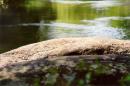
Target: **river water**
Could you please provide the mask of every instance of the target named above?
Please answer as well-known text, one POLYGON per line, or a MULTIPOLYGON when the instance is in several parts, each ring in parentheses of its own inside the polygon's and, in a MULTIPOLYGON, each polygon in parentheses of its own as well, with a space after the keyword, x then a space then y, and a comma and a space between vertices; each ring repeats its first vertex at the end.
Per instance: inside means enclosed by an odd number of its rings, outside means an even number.
POLYGON ((5 0, 3 4, 1 5, 0 6, 0 53, 2 53, 21 46, 28 44, 45 40, 49 39, 65 37, 94 37, 92 36, 106 37, 120 39, 130 39, 130 1, 128 0, 102 0, 98 1, 88 0, 5 0))

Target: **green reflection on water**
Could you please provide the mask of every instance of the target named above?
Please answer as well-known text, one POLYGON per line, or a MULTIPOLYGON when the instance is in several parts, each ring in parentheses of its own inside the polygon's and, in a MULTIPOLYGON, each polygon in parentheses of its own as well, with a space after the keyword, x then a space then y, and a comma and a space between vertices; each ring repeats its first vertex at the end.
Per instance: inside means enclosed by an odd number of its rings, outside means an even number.
MULTIPOLYGON (((73 37, 82 36, 88 36, 88 32, 87 34, 86 31, 91 32, 89 34, 93 34, 96 30, 97 31, 96 35, 98 34, 97 33, 103 30, 106 31, 104 28, 108 28, 108 32, 110 32, 112 32, 112 34, 115 34, 117 30, 115 29, 121 29, 126 36, 122 36, 123 39, 130 39, 130 19, 123 19, 125 18, 113 20, 115 19, 109 19, 109 22, 107 18, 112 17, 129 17, 130 15, 130 4, 129 0, 106 0, 108 1, 102 0, 97 1, 91 0, 76 0, 78 1, 70 0, 41 0, 4 0, 4 3, 2 2, 7 7, 0 8, 0 32, 2 33, 0 39, 0 48, 1 48, 0 52, 8 51, 9 50, 25 44, 36 42, 52 38, 62 37, 66 37, 75 36, 73 37), (4 47, 2 41, 2 37, 4 37, 8 38, 4 41, 8 40, 8 44, 6 41, 4 47), (16 43, 14 43, 10 40, 10 42, 8 39, 19 39, 19 40, 15 40, 16 43), (22 37, 23 42, 19 43, 18 42, 22 37), (13 36, 5 35, 6 34, 12 34, 12 30, 13 32, 13 36), (61 22, 66 24, 64 25, 59 26, 61 22), (57 23, 56 26, 50 26, 53 24, 57 23), (27 26, 22 26, 22 24, 27 24, 27 26), (51 24, 47 26, 43 25, 46 24, 51 24), (94 30, 92 33, 90 30, 92 29, 94 30), (30 33, 30 37, 29 35, 24 33, 30 33), (86 20, 87 22, 82 22, 84 21, 82 20, 86 20), (37 25, 32 23, 36 23, 40 25, 37 25), (105 22, 106 23, 108 24, 104 26, 105 22), (15 28, 17 30, 15 30, 11 28, 15 28), (30 28, 28 29, 24 29, 22 28, 30 28), (10 27, 9 28, 10 25, 14 25, 10 27), (101 28, 103 29, 99 30, 97 30, 101 28), (105 20, 101 20, 99 19, 104 19, 105 20), (91 21, 92 22, 89 22, 87 21, 91 21), (114 30, 115 32, 112 31, 114 30)), ((104 32, 105 35, 107 32, 104 32)))
POLYGON ((55 3, 54 2, 53 7, 56 11, 57 13, 57 21, 56 19, 57 22, 72 23, 80 23, 80 20, 85 19, 91 19, 96 17, 96 15, 94 15, 95 9, 92 9, 89 4, 82 5, 82 4, 77 5, 73 4, 67 4, 55 3))
POLYGON ((95 6, 95 9, 91 3, 76 4, 72 4, 58 3, 53 3, 54 7, 53 5, 53 8, 56 9, 57 15, 57 21, 60 22, 75 23, 80 23, 80 20, 84 19, 88 20, 86 19, 92 19, 100 17, 113 16, 129 16, 130 14, 129 8, 128 4, 127 6, 122 5, 118 6, 110 6, 110 7, 105 9, 105 7, 103 7, 99 9, 98 10, 95 6))

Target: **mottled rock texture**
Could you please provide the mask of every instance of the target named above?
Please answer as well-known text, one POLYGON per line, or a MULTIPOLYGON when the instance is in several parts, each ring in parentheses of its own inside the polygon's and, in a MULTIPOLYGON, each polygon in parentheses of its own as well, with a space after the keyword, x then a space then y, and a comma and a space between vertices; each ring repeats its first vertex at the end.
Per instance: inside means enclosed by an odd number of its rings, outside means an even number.
POLYGON ((1 54, 0 55, 0 67, 5 66, 8 64, 11 64, 21 62, 35 60, 40 58, 44 58, 50 56, 58 56, 71 55, 75 55, 94 54, 109 54, 113 53, 118 54, 126 53, 130 53, 130 41, 128 40, 119 40, 115 39, 101 38, 94 37, 92 38, 67 38, 55 39, 41 42, 28 45, 21 47, 5 53, 1 54))
MULTIPOLYGON (((32 44, 28 45, 12 50, 11 51, 0 54, 0 76, 2 77, 4 76, 9 77, 13 75, 13 73, 18 72, 22 73, 27 72, 28 68, 27 66, 30 66, 30 64, 37 63, 38 63, 41 65, 43 64, 39 62, 45 61, 44 60, 45 58, 56 56, 62 56, 79 55, 94 55, 111 54, 129 54, 130 52, 130 41, 128 40, 108 39, 110 38, 91 37, 90 38, 84 37, 85 38, 81 37, 83 38, 66 38, 54 39, 45 41, 32 44), (24 64, 24 66, 25 67, 21 67, 20 64, 24 64), (9 70, 10 69, 14 72, 10 72, 9 70), (28 63, 26 65, 23 63, 28 63), (16 69, 15 71, 12 69, 16 69), (8 66, 12 65, 11 66, 11 67, 8 66), (13 66, 14 64, 15 66, 15 67, 13 66), (31 63, 28 62, 33 62, 31 63), (17 64, 17 69, 16 67, 17 64), (39 60, 40 59, 42 60, 39 60)), ((37 68, 38 68, 37 64, 36 67, 37 68)), ((52 60, 50 58, 48 59, 52 60)))

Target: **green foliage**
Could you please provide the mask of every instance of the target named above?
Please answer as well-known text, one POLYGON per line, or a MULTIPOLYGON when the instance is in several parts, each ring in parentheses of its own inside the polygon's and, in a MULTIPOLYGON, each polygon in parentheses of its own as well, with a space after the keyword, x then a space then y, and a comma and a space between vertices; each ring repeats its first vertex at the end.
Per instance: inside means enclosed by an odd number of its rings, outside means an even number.
POLYGON ((120 83, 123 85, 121 86, 126 86, 130 85, 130 74, 128 72, 128 74, 122 77, 120 81, 120 83))
POLYGON ((55 74, 59 72, 59 68, 58 67, 50 66, 52 67, 48 67, 47 72, 51 74, 55 74))
POLYGON ((82 60, 80 60, 76 66, 76 69, 79 70, 86 70, 87 69, 86 65, 87 66, 85 62, 82 60))
POLYGON ((40 79, 39 78, 35 78, 34 81, 34 86, 40 86, 40 79))
POLYGON ((92 78, 92 73, 90 72, 88 72, 85 77, 86 84, 89 84, 91 82, 92 78))
POLYGON ((70 86, 71 84, 74 80, 76 76, 76 74, 74 73, 72 73, 68 75, 67 74, 63 74, 63 78, 67 81, 67 86, 70 86))
MULTIPOLYGON (((98 60, 95 61, 95 63, 88 63, 86 61, 80 60, 79 61, 75 67, 72 68, 67 66, 55 66, 54 64, 53 66, 47 66, 46 70, 42 71, 43 72, 43 75, 37 75, 37 76, 32 78, 31 82, 33 81, 32 86, 90 86, 95 84, 93 84, 93 81, 95 81, 96 80, 96 82, 98 82, 98 78, 97 77, 101 77, 105 79, 106 78, 106 79, 109 78, 109 75, 110 77, 118 77, 118 75, 120 76, 119 74, 121 74, 121 78, 119 78, 117 79, 115 78, 115 83, 121 84, 121 86, 126 86, 127 84, 129 85, 130 84, 130 74, 127 74, 128 73, 128 71, 126 71, 128 69, 126 68, 127 66, 125 64, 122 63, 116 63, 115 65, 114 63, 107 63, 107 64, 100 63, 100 61, 98 60), (104 76, 102 77, 102 75, 104 75, 108 77, 105 77, 104 76), (118 74, 117 76, 115 75, 118 74), (125 72, 124 72, 125 71, 125 72), (108 75, 108 76, 107 75, 108 75)), ((110 83, 111 83, 111 80, 110 83)), ((103 83, 103 82, 102 82, 103 83)), ((100 84, 99 84, 100 85, 100 84)), ((107 85, 107 84, 106 84, 107 85)))
POLYGON ((50 73, 46 74, 45 78, 46 76, 45 85, 48 86, 54 86, 54 85, 56 82, 59 74, 51 74, 50 73))
POLYGON ((83 81, 82 79, 78 81, 78 86, 84 86, 84 79, 83 81))

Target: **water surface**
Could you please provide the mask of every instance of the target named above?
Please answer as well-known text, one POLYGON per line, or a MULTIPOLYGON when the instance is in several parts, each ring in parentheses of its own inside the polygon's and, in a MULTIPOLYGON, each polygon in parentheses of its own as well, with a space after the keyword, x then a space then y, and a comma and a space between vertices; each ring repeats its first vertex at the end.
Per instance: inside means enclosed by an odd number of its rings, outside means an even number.
POLYGON ((65 37, 91 37, 96 36, 113 38, 120 39, 130 39, 130 1, 128 0, 100 0, 96 1, 90 0, 70 0, 72 1, 66 0, 17 0, 19 1, 13 0, 5 0, 3 4, 1 5, 0 6, 0 53, 5 52, 18 47, 21 46, 28 44, 45 40, 49 39, 65 37))

